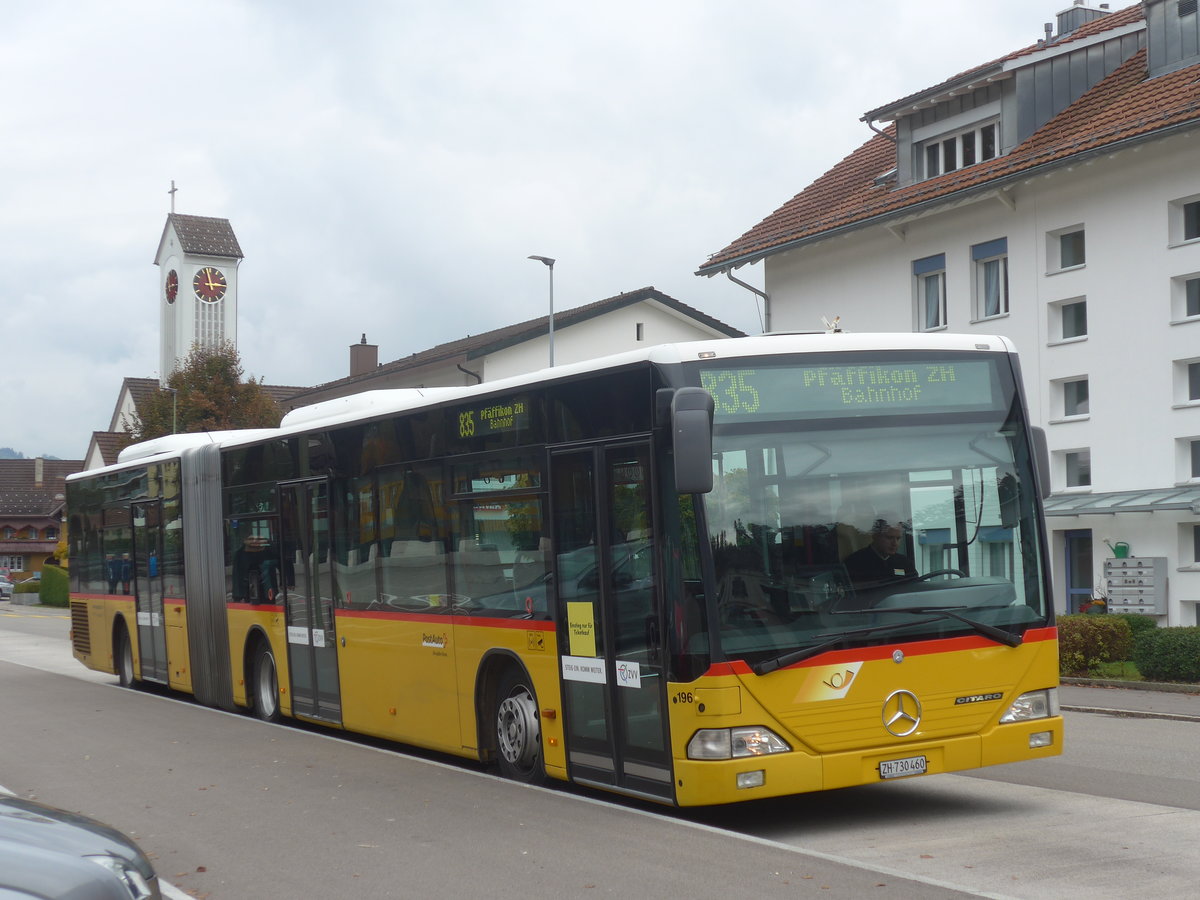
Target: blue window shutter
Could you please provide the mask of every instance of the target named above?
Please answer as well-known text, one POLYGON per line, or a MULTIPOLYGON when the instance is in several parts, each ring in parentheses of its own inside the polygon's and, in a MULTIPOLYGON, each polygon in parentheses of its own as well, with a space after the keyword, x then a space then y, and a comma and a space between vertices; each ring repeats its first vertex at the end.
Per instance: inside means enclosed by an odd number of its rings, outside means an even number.
POLYGON ((943 253, 913 261, 913 275, 918 276, 945 269, 945 254, 943 253))
POLYGON ((1004 255, 1007 255, 1007 238, 1000 238, 972 246, 972 260, 976 261, 1004 255))

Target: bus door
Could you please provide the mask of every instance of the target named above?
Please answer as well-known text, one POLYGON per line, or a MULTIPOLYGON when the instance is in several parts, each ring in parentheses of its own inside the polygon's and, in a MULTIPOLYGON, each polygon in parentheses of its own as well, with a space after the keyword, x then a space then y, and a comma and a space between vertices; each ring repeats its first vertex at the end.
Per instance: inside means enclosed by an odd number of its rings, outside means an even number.
POLYGON ((341 711, 334 614, 328 483, 324 478, 280 484, 280 585, 285 613, 293 714, 340 724, 341 711))
POLYGON ((133 542, 132 563, 141 676, 144 680, 166 684, 168 680, 168 667, 163 583, 161 564, 163 548, 163 525, 161 500, 131 503, 133 542))
POLYGON ((674 796, 665 716, 665 691, 662 615, 659 598, 651 500, 649 444, 644 442, 559 452, 552 456, 552 522, 555 552, 555 579, 567 752, 571 778, 577 781, 612 787, 626 793, 662 799, 674 796))

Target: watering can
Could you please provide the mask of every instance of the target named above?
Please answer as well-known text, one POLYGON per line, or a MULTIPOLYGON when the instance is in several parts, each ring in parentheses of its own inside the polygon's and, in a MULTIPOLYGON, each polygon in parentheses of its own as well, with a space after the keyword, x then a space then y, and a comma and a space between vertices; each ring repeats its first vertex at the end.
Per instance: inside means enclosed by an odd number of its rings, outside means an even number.
POLYGON ((1115 558, 1124 559, 1129 557, 1130 547, 1127 542, 1118 542, 1114 544, 1107 541, 1105 542, 1111 549, 1115 558))

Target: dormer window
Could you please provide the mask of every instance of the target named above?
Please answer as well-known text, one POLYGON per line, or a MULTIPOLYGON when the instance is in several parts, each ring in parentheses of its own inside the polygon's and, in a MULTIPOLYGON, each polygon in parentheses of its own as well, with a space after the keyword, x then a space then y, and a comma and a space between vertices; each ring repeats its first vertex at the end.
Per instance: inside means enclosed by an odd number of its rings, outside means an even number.
POLYGON ((921 156, 924 168, 924 178, 930 178, 995 158, 998 154, 998 120, 991 120, 962 131, 923 142, 921 156))

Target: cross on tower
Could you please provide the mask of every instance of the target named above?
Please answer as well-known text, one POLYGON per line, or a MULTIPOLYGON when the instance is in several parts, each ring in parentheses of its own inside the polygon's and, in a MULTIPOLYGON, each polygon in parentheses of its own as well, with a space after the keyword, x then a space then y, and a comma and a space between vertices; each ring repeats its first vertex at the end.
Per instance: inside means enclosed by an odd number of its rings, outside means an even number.
POLYGON ((175 194, 177 191, 173 178, 171 181, 171 186, 168 192, 170 196, 171 210, 171 214, 175 214, 175 194))

